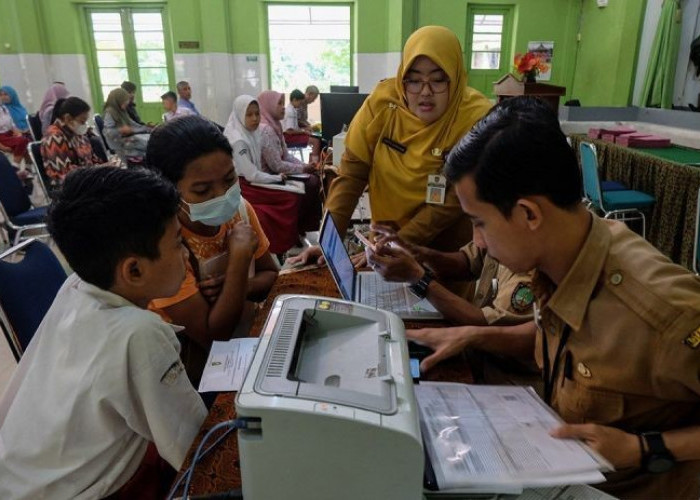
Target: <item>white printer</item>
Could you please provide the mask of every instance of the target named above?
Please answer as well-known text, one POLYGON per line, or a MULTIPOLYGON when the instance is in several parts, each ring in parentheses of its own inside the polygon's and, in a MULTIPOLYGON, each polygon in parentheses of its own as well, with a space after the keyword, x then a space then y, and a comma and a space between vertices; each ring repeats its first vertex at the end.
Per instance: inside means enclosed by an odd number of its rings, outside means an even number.
POLYGON ((344 130, 332 137, 333 159, 333 165, 339 168, 341 159, 345 149, 344 143, 347 132, 344 128, 344 130))
POLYGON ((399 500, 421 499, 423 490, 424 456, 403 323, 395 314, 355 303, 321 297, 284 295, 277 298, 271 310, 251 365, 236 399, 238 417, 260 418, 260 428, 240 430, 238 437, 244 498, 248 500, 295 499, 399 500))

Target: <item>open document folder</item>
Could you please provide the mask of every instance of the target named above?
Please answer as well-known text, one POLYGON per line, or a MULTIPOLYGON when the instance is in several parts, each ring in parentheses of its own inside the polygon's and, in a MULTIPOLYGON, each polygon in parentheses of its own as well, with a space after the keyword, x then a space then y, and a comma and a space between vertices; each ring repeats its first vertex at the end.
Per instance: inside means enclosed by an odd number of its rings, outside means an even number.
POLYGON ((515 386, 481 386, 451 383, 435 383, 425 382, 416 386, 415 391, 420 412, 420 425, 426 451, 426 488, 442 492, 459 491, 472 492, 513 493, 525 487, 550 486, 571 484, 598 483, 606 480, 600 471, 612 470, 612 465, 580 441, 556 439, 548 433, 563 422, 536 394, 532 388, 515 386))

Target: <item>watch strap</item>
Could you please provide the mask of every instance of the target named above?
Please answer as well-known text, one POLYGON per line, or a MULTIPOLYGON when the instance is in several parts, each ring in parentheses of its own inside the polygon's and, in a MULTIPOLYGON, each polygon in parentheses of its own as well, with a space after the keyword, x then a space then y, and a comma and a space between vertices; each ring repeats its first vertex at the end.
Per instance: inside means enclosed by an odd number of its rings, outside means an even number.
POLYGON ((409 291, 417 297, 421 299, 426 299, 429 284, 434 280, 434 274, 428 269, 424 267, 424 273, 422 277, 415 283, 409 286, 409 291))

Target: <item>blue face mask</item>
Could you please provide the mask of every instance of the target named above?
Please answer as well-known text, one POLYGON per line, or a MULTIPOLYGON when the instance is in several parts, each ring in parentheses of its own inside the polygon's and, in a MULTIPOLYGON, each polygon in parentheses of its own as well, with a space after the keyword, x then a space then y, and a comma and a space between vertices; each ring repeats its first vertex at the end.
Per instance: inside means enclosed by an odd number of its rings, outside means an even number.
POLYGON ((208 200, 204 202, 191 204, 183 201, 189 208, 189 217, 192 222, 200 222, 205 225, 214 227, 219 226, 231 220, 238 210, 241 200, 241 192, 239 183, 237 182, 222 196, 208 200))

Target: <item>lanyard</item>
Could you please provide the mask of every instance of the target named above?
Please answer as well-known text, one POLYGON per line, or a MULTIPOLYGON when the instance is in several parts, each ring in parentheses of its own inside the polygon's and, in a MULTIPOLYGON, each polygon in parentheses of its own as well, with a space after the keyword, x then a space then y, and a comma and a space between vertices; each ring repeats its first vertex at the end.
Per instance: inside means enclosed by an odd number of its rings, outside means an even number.
POLYGON ((542 336, 543 373, 544 391, 544 400, 547 405, 551 406, 551 400, 554 386, 559 368, 560 361, 563 350, 570 336, 571 328, 567 323, 564 328, 559 343, 557 347, 553 365, 550 372, 550 363, 547 334, 539 323, 539 307, 534 311, 537 326, 542 336))

